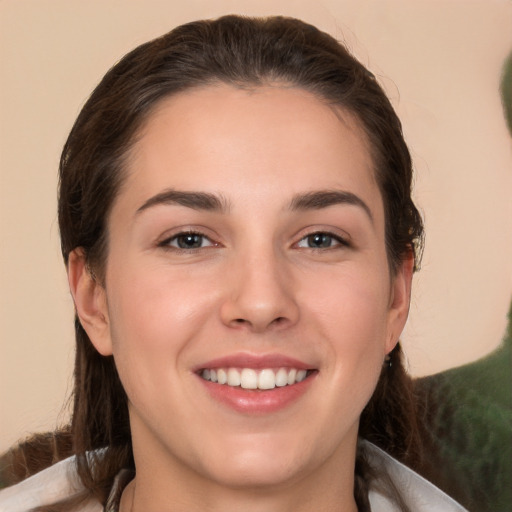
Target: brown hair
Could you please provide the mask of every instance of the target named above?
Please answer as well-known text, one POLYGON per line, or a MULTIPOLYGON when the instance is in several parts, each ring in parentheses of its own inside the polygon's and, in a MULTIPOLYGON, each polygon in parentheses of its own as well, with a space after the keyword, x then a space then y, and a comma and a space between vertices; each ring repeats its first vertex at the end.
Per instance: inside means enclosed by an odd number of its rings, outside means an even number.
MULTIPOLYGON (((401 125, 388 99, 372 74, 332 37, 310 25, 295 19, 275 17, 261 19, 227 16, 216 20, 195 22, 184 25, 131 51, 105 75, 79 114, 63 150, 60 165, 59 219, 63 257, 66 263, 70 252, 78 247, 83 248, 89 268, 100 282, 104 277, 104 264, 108 251, 107 219, 114 200, 123 182, 124 159, 142 125, 160 100, 184 90, 213 83, 225 83, 238 87, 263 85, 272 82, 286 83, 310 91, 320 99, 353 114, 365 131, 372 152, 375 174, 384 201, 387 255, 391 272, 395 272, 402 260, 415 252, 422 237, 422 221, 411 199, 412 168, 410 155, 402 134, 401 125)), ((93 347, 80 323, 76 318, 76 355, 73 417, 69 429, 60 433, 60 439, 72 441, 72 451, 77 457, 79 475, 89 493, 105 504, 114 476, 123 467, 133 467, 127 400, 112 357, 103 357, 93 347), (90 458, 86 458, 86 452, 108 446, 93 472, 90 458)), ((414 408, 410 382, 403 368, 400 349, 398 345, 382 374, 374 395, 363 413, 360 424, 360 437, 373 441, 393 455, 413 466, 418 453, 414 408)), ((361 509, 366 511, 370 469, 360 453, 356 467, 356 498, 361 509)))

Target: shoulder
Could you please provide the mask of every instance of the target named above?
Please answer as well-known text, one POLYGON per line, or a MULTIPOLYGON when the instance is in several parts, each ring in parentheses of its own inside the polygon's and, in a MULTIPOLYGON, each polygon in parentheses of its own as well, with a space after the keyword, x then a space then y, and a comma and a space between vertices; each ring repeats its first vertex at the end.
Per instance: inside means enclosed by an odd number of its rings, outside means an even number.
MULTIPOLYGON (((379 474, 387 474, 407 506, 414 512, 468 512, 463 507, 442 491, 418 474, 396 460, 379 448, 368 442, 364 442, 365 451, 371 464, 379 474)), ((372 506, 372 511, 379 512, 398 512, 397 507, 390 500, 377 490, 371 490, 370 495, 370 502, 372 506)))
MULTIPOLYGON (((0 512, 28 512, 33 508, 51 504, 78 495, 83 489, 75 469, 75 457, 65 459, 13 486, 0 490, 0 512)), ((96 501, 88 501, 80 508, 78 512, 102 512, 102 506, 96 501)))

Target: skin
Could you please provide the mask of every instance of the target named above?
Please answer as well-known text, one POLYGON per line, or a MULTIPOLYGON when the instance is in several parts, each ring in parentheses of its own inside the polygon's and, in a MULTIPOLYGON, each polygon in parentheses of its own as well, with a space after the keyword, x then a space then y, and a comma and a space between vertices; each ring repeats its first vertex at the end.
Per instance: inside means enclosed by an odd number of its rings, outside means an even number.
POLYGON ((353 116, 324 104, 307 91, 276 85, 247 90, 221 85, 195 89, 164 100, 148 119, 128 159, 127 178, 115 202, 108 223, 109 245, 104 284, 95 281, 86 269, 80 248, 70 256, 69 279, 79 317, 97 350, 104 355, 113 354, 128 398, 137 476, 123 494, 122 510, 167 511, 355 511, 353 476, 359 415, 374 390, 386 354, 393 349, 407 318, 413 261, 409 259, 390 277, 384 238, 384 210, 366 140, 353 116), (221 403, 209 394, 194 369, 209 360, 242 352, 254 355, 282 354, 305 362, 316 371, 305 392, 290 404, 270 413, 243 413, 221 403), (225 210, 217 211, 151 199, 171 189, 217 195, 225 210), (289 207, 295 197, 320 191, 340 191, 360 200, 300 208, 289 207), (185 231, 200 233, 199 248, 180 251, 176 235, 185 231), (315 246, 312 233, 323 233, 321 247, 315 246))

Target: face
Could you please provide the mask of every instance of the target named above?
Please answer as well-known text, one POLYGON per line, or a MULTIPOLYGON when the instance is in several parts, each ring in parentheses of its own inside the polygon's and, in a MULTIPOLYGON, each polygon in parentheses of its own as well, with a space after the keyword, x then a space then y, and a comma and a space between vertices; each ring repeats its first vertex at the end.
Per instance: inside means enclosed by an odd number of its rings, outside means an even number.
POLYGON ((389 273, 385 247, 383 205, 363 132, 350 114, 330 108, 306 91, 276 86, 247 91, 219 85, 187 92, 165 100, 149 118, 129 156, 126 179, 115 202, 108 222, 109 246, 104 288, 90 279, 77 252, 70 262, 70 280, 79 315, 95 346, 103 354, 113 354, 128 397, 137 469, 144 468, 228 486, 283 485, 328 473, 352 470, 359 416, 374 390, 386 353, 392 349, 404 325, 408 306, 411 263, 404 264, 393 277, 389 273))

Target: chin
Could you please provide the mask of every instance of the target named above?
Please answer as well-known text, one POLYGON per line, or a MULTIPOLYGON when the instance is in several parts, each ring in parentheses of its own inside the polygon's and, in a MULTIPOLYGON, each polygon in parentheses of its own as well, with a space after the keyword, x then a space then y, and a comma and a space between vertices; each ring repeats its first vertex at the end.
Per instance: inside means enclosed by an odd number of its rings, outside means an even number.
POLYGON ((223 486, 235 489, 259 489, 285 486, 300 478, 302 472, 299 467, 279 460, 275 457, 262 457, 261 454, 253 454, 251 453, 225 462, 222 468, 215 467, 215 480, 223 486))
POLYGON ((226 443, 223 457, 213 456, 206 471, 219 483, 230 488, 265 488, 285 486, 299 480, 308 469, 318 464, 315 456, 305 445, 303 439, 283 439, 283 436, 251 436, 226 443))

